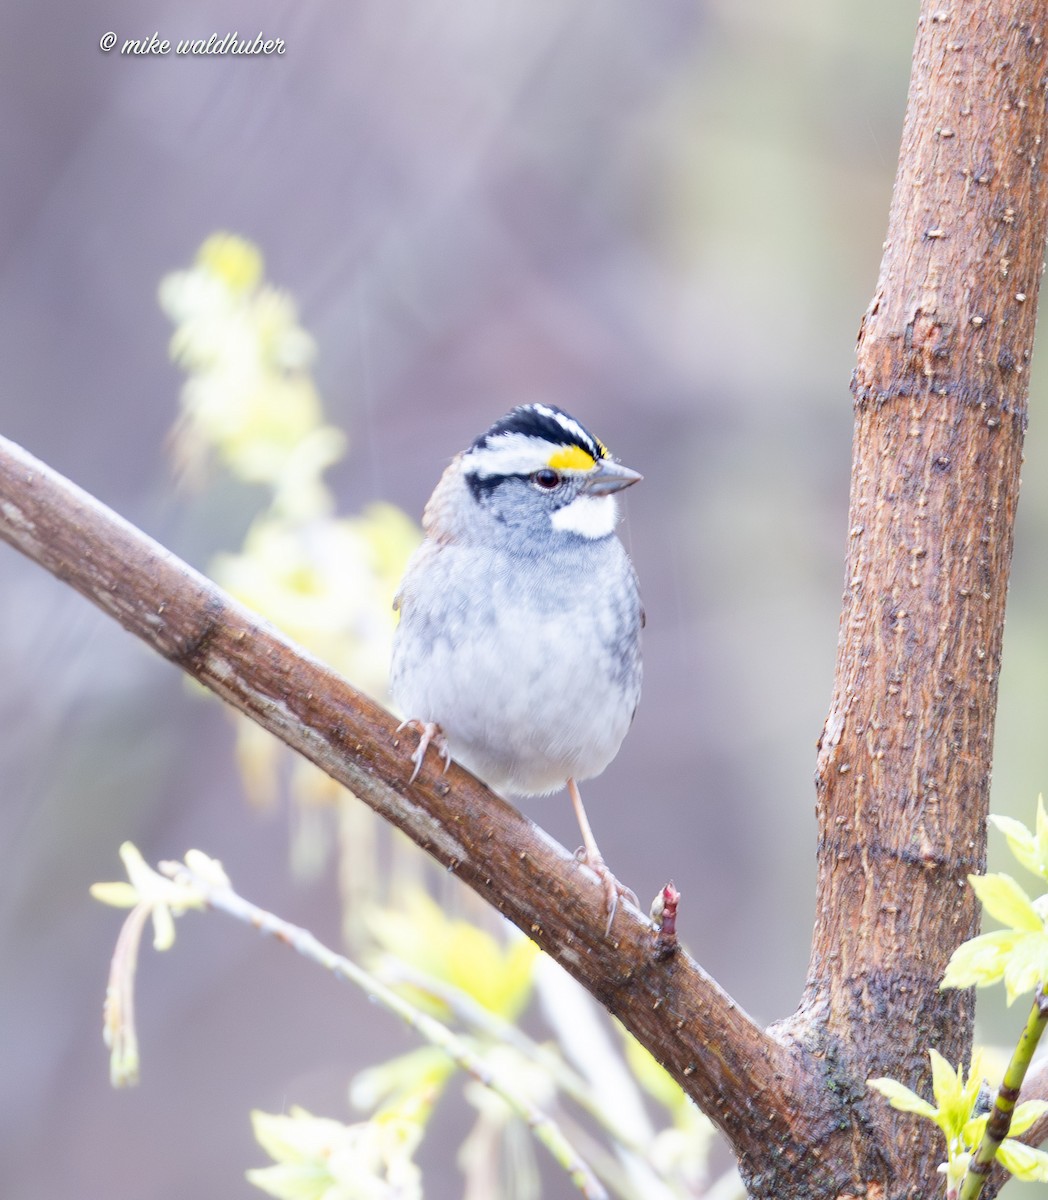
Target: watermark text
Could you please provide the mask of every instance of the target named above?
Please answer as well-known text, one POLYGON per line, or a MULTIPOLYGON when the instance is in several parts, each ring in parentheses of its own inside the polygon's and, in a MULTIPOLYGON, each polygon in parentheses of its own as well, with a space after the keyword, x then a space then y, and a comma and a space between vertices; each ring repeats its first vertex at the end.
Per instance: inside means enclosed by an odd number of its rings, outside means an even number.
POLYGON ((222 34, 214 33, 206 38, 183 38, 176 40, 162 38, 158 32, 142 37, 131 37, 121 40, 115 32, 107 31, 99 41, 100 48, 105 54, 117 49, 121 56, 134 57, 165 56, 171 54, 183 56, 260 56, 283 55, 287 49, 283 38, 269 37, 260 31, 255 37, 243 36, 237 31, 222 34))

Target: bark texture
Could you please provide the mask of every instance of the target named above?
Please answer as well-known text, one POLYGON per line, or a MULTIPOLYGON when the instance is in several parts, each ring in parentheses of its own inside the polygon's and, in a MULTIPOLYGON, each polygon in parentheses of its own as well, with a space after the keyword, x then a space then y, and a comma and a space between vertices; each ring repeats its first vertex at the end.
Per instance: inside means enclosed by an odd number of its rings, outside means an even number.
POLYGON ((563 964, 660 1059, 731 1140, 752 1197, 815 1200, 863 1196, 891 1200, 938 1194, 942 1139, 930 1124, 895 1112, 865 1088, 868 1077, 887 1074, 926 1091, 929 1046, 956 1063, 967 1057, 973 998, 937 989, 952 948, 976 931, 977 909, 965 876, 983 869, 987 802, 1004 615, 1048 201, 1045 161, 1046 0, 993 0, 977 6, 958 1, 923 5, 889 229, 877 292, 861 327, 853 387, 856 415, 846 583, 832 704, 820 742, 816 780, 819 829, 817 911, 806 991, 795 1015, 764 1032, 686 955, 627 904, 606 939, 602 891, 592 876, 524 817, 457 766, 442 777, 431 763, 409 787, 408 734, 397 735, 394 719, 127 523, 18 448, 0 438, 0 536, 68 582, 149 644, 343 783, 467 882, 563 964))
POLYGON ((759 1028, 681 948, 668 955, 659 946, 654 925, 629 904, 620 904, 609 939, 603 888, 594 875, 520 812, 454 763, 442 774, 440 756, 430 753, 416 783, 408 785, 417 734, 398 730, 398 720, 157 543, 19 447, 0 436, 0 536, 68 583, 158 652, 338 780, 501 911, 570 972, 695 1094, 718 1110, 718 1121, 738 1143, 765 1139, 799 1162, 805 1147, 792 1139, 790 1120, 803 1080, 789 1051, 759 1028))
MULTIPOLYGON (((857 1098, 867 1077, 888 1073, 919 1089, 928 1086, 927 1048, 934 1045, 954 1063, 966 1057, 971 1038, 972 995, 936 990, 953 948, 977 930, 977 905, 965 877, 984 869, 985 829, 1001 647, 1048 200, 1044 167, 1046 50, 1045 5, 1004 1, 996 4, 923 4, 899 165, 878 287, 860 331, 853 389, 856 414, 847 568, 833 700, 820 743, 817 774, 818 906, 806 995, 789 1031, 823 1059, 827 1084, 857 1098)), ((931 1124, 879 1112, 880 1137, 861 1135, 871 1116, 867 1101, 850 1107, 858 1179, 896 1196, 931 1188, 943 1151, 931 1124)))

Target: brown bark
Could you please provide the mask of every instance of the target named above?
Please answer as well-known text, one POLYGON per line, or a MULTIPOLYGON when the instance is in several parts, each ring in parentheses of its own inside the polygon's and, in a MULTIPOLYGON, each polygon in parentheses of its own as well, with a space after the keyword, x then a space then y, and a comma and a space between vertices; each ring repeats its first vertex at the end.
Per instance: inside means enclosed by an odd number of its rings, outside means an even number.
MULTIPOLYGON (((856 415, 847 570, 833 699, 820 745, 817 773, 818 906, 806 995, 789 1031, 825 1057, 828 1081, 857 1096, 865 1078, 888 1073, 919 1089, 928 1085, 927 1047, 934 1046, 954 1062, 966 1058, 971 1037, 972 995, 936 990, 953 947, 976 931, 978 911, 966 875, 984 869, 986 815, 1003 625, 1048 200, 1044 170, 1046 23, 1044 3, 923 4, 899 165, 878 288, 860 330, 853 388, 856 415)), ((888 1118, 881 1137, 856 1139, 860 1180, 881 1180, 900 1195, 907 1181, 931 1189, 942 1140, 930 1123, 888 1118)))
POLYGON ((443 775, 439 756, 430 754, 416 783, 408 786, 415 733, 397 731, 396 719, 151 539, 14 444, 0 437, 0 536, 75 588, 150 646, 309 759, 399 828, 514 922, 568 970, 639 1038, 715 1115, 729 1137, 738 1145, 774 1143, 799 1161, 805 1148, 792 1137, 789 1118, 804 1080, 791 1054, 763 1031, 680 949, 668 957, 658 949, 654 926, 629 905, 620 904, 609 939, 603 889, 594 876, 522 814, 454 763, 443 775))
POLYGON ((669 955, 646 920, 626 905, 605 939, 602 893, 594 878, 520 814, 455 765, 444 777, 431 766, 409 787, 406 735, 397 736, 393 719, 136 530, 16 447, 0 439, 0 535, 75 587, 174 662, 345 784, 500 909, 570 971, 656 1055, 728 1135, 754 1197, 932 1196, 938 1192, 942 1139, 930 1124, 894 1112, 865 1090, 868 1077, 887 1074, 926 1090, 929 1046, 956 1062, 966 1057, 971 1034, 972 996, 937 990, 949 954, 976 930, 977 912, 965 875, 981 869, 1001 643, 1048 199, 1045 165, 1045 3, 1000 0, 989 4, 924 3, 919 25, 903 143, 878 289, 860 331, 854 390, 856 416, 846 584, 832 705, 820 743, 816 780, 819 829, 817 909, 807 987, 797 1014, 764 1033, 680 949, 669 955))

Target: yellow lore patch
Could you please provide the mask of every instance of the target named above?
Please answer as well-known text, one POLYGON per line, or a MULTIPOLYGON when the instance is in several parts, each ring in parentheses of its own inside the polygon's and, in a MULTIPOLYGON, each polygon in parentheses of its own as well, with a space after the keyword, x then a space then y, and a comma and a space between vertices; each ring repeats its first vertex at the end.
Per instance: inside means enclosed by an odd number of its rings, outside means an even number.
POLYGON ((593 457, 579 446, 569 445, 560 448, 551 455, 548 461, 548 467, 557 470, 589 471, 596 465, 593 457))

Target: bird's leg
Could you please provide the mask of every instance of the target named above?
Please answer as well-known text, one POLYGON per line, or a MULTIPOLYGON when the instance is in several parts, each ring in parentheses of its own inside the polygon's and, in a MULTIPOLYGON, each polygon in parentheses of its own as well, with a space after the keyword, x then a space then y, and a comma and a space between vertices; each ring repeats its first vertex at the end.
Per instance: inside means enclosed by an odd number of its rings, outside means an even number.
POLYGON ((596 874, 600 880, 604 891, 607 912, 608 916, 605 935, 610 934, 620 895, 626 897, 636 904, 636 897, 634 893, 619 882, 607 867, 597 845, 584 808, 577 783, 572 777, 567 780, 567 786, 583 838, 583 846, 581 858, 596 874))
POLYGON ((408 782, 413 783, 419 775, 427 751, 431 743, 444 759, 444 773, 451 762, 451 754, 447 741, 438 724, 434 722, 426 722, 413 718, 407 718, 398 726, 397 733, 409 725, 418 730, 420 737, 418 745, 410 758, 415 767, 408 782))

